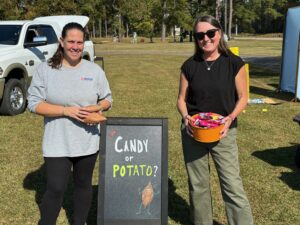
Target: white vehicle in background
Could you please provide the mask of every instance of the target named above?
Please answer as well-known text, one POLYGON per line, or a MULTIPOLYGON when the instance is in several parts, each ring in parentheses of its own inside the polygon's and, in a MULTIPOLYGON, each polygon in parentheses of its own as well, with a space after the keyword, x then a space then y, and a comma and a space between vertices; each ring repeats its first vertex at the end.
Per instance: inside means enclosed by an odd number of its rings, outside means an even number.
MULTIPOLYGON (((37 66, 42 62, 46 61, 53 56, 57 48, 62 29, 64 25, 70 22, 76 22, 80 24, 85 28, 90 18, 83 16, 49 16, 47 17, 39 17, 33 20, 19 21, 0 21, 0 105, 0 114, 11 115, 16 115, 22 113, 26 107, 26 95, 27 89, 31 81, 33 73, 37 66)), ((85 59, 92 61, 94 60, 94 45, 86 36, 85 46, 82 57, 85 59)))

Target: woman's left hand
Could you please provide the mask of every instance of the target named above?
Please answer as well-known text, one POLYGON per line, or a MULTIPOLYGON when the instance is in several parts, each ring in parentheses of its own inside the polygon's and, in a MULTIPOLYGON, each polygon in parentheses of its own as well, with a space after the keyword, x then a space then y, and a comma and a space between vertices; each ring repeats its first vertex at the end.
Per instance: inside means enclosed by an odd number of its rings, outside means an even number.
POLYGON ((82 106, 81 110, 92 113, 93 112, 98 112, 102 110, 100 109, 102 109, 100 105, 91 105, 83 107, 82 106))
POLYGON ((220 133, 221 134, 220 138, 222 139, 222 138, 226 137, 227 134, 230 126, 233 121, 233 119, 229 116, 228 116, 223 119, 224 123, 224 126, 220 133))
POLYGON ((107 120, 105 116, 101 113, 103 112, 91 112, 93 113, 89 113, 86 117, 83 118, 83 122, 86 123, 86 124, 91 126, 99 124, 99 123, 104 121, 107 120))

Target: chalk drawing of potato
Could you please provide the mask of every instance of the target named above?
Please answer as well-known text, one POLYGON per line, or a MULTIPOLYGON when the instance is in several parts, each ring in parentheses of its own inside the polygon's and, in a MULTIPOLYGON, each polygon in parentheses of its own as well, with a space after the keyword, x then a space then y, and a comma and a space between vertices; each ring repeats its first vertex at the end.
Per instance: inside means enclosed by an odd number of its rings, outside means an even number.
POLYGON ((142 203, 144 207, 145 208, 150 205, 153 199, 153 194, 154 196, 153 191, 154 193, 153 187, 150 181, 147 186, 143 189, 142 194, 142 203))
POLYGON ((144 212, 145 209, 146 214, 151 215, 150 208, 152 200, 153 202, 154 195, 154 191, 153 187, 151 183, 151 181, 150 180, 141 192, 139 188, 139 194, 141 197, 141 203, 139 207, 138 212, 135 214, 141 214, 142 212, 142 207, 144 212))

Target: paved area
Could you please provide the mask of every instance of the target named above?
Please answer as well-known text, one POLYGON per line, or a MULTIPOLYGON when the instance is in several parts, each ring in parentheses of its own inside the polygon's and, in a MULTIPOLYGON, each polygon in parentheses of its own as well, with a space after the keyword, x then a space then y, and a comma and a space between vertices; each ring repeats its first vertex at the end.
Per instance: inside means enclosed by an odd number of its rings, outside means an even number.
POLYGON ((244 60, 246 62, 251 64, 255 64, 256 66, 261 67, 268 68, 276 72, 280 72, 281 70, 281 62, 282 64, 281 56, 272 57, 266 56, 241 56, 244 60))
POLYGON ((275 40, 282 41, 283 38, 281 37, 235 37, 234 35, 233 39, 236 40, 275 40))

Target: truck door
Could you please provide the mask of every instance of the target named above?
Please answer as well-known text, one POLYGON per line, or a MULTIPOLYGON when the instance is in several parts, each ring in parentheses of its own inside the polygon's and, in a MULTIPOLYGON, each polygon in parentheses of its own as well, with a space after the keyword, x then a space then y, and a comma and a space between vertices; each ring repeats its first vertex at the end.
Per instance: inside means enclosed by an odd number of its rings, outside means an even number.
POLYGON ((54 30, 50 25, 32 25, 27 28, 24 43, 33 42, 34 37, 46 37, 47 39, 47 44, 45 45, 38 46, 25 48, 25 54, 27 55, 27 59, 25 65, 29 74, 32 76, 35 69, 40 63, 46 61, 50 58, 52 57, 56 50, 58 45, 58 39, 54 30))

